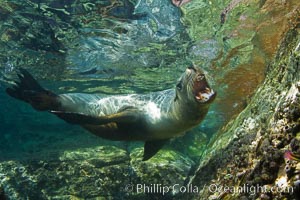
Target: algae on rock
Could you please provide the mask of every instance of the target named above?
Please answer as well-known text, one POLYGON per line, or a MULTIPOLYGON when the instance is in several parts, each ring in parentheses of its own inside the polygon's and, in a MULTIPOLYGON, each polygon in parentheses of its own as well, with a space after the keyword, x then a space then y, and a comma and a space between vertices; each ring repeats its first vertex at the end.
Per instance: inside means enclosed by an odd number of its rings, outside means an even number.
MULTIPOLYGON (((199 186, 203 191, 199 194, 195 194, 194 199, 200 199, 228 198, 239 199, 245 198, 249 199, 266 198, 273 198, 280 199, 282 198, 295 199, 299 193, 275 192, 274 193, 258 191, 254 194, 245 192, 227 193, 223 190, 212 192, 207 186, 215 184, 220 188, 245 186, 249 187, 258 185, 266 188, 275 187, 282 189, 280 185, 276 184, 278 179, 288 176, 284 173, 284 152, 291 147, 293 138, 298 137, 300 129, 300 55, 300 33, 299 24, 288 32, 282 42, 274 61, 268 66, 266 78, 263 84, 259 87, 246 108, 241 112, 237 118, 233 120, 211 140, 210 144, 203 156, 199 167, 190 183, 199 186), (232 178, 228 179, 223 178, 226 174, 230 174, 232 178)), ((287 182, 287 185, 293 187, 295 191, 297 190, 293 182, 287 182)), ((291 179, 286 178, 286 180, 295 180, 291 179)))

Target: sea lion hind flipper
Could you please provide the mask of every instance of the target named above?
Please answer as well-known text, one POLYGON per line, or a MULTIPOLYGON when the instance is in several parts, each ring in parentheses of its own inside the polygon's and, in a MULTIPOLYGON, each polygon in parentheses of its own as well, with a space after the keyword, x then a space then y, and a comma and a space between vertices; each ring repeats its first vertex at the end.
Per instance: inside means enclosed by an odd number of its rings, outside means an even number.
POLYGON ((38 91, 45 91, 45 89, 39 84, 37 80, 35 80, 33 76, 25 69, 23 68, 19 68, 20 74, 19 72, 18 76, 21 82, 20 81, 20 85, 25 87, 26 89, 38 91))
POLYGON ((59 96, 52 92, 45 89, 38 83, 28 71, 22 68, 19 68, 19 72, 17 75, 19 79, 19 82, 15 81, 13 86, 9 88, 6 89, 6 93, 12 97, 26 102, 32 105, 33 108, 44 111, 45 110, 57 109, 60 105, 57 98, 55 98, 59 96))
POLYGON ((144 152, 143 159, 141 160, 145 161, 149 159, 155 155, 163 146, 168 140, 168 139, 164 140, 148 141, 145 142, 144 147, 144 152))
POLYGON ((61 111, 49 111, 53 114, 64 120, 69 123, 73 124, 86 125, 101 125, 111 123, 113 122, 118 123, 133 123, 137 121, 138 117, 138 113, 136 109, 134 111, 136 112, 129 111, 129 109, 124 110, 124 111, 109 115, 103 116, 95 116, 89 115, 82 113, 67 112, 61 111))

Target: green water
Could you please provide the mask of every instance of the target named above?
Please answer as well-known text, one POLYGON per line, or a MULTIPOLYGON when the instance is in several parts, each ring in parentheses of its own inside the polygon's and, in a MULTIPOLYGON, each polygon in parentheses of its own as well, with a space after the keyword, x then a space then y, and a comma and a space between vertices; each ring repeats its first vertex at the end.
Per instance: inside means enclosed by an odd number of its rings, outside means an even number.
MULTIPOLYGON (((75 152, 65 160, 76 160, 76 152, 85 149, 102 147, 114 149, 123 156, 118 163, 122 166, 125 162, 129 169, 138 166, 137 177, 147 179, 140 167, 132 157, 140 156, 142 143, 111 142, 94 136, 77 126, 71 125, 49 114, 35 111, 29 106, 6 95, 5 90, 12 79, 16 79, 16 68, 22 67, 30 71, 43 86, 57 93, 76 92, 112 94, 144 93, 172 88, 183 71, 193 63, 200 66, 206 71, 212 86, 218 95, 206 118, 192 133, 171 142, 152 163, 166 162, 170 158, 175 166, 185 163, 189 168, 189 174, 194 170, 209 139, 227 122, 238 114, 247 104, 256 88, 264 79, 264 72, 268 62, 274 54, 281 37, 297 17, 295 10, 300 4, 296 1, 283 2, 263 1, 216 1, 194 0, 179 8, 173 5, 171 1, 145 0, 95 0, 91 1, 79 0, 62 1, 50 0, 26 0, 12 1, 0 1, 0 155, 0 160, 4 163, 12 161, 27 161, 60 162, 65 152, 75 152), (226 12, 225 18, 220 17, 226 12)), ((25 198, 31 190, 19 191, 19 197, 25 198)), ((46 197, 36 194, 31 194, 30 199, 46 197)), ((113 160, 119 155, 111 153, 109 159, 113 160)), ((59 195, 65 192, 53 193, 48 191, 47 195, 59 195)), ((74 196, 85 197, 82 193, 73 192, 74 196)), ((9 188, 15 188, 12 183, 9 188)), ((5 169, 0 173, 5 174, 5 169)), ((79 160, 85 160, 81 156, 79 160)))
MULTIPOLYGON (((1 3, 2 12, 1 19, 1 74, 3 81, 1 85, 1 110, 6 110, 1 125, 1 144, 2 157, 10 158, 10 156, 17 157, 24 153, 34 156, 44 156, 46 152, 76 147, 96 145, 108 142, 90 135, 78 127, 71 126, 46 113, 39 113, 33 110, 28 106, 7 96, 4 91, 5 87, 9 84, 6 78, 15 79, 15 70, 19 67, 23 67, 29 70, 45 87, 58 93, 73 92, 99 93, 110 94, 144 93, 172 88, 181 74, 192 61, 188 54, 192 41, 181 21, 182 12, 169 2, 163 2, 155 1, 151 2, 143 1, 136 3, 128 1, 92 1, 88 2, 56 1, 35 2, 25 1, 10 1, 1 3), (82 138, 89 141, 81 142, 82 138)), ((224 120, 220 117, 217 121, 203 124, 200 128, 208 135, 213 134, 224 120)), ((214 57, 217 50, 207 45, 205 48, 196 50, 214 57)))

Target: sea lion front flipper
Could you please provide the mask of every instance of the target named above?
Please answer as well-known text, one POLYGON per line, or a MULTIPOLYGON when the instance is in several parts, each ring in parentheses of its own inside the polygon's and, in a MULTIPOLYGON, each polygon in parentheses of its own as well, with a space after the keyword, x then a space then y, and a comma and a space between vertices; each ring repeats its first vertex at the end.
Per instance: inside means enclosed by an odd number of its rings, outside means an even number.
POLYGON ((134 108, 127 108, 129 109, 125 109, 122 111, 114 114, 103 116, 95 116, 89 115, 82 113, 67 112, 61 111, 49 111, 53 114, 64 120, 69 123, 73 124, 86 125, 100 125, 107 124, 112 122, 121 123, 130 123, 135 122, 138 120, 139 116, 139 110, 134 108))
POLYGON ((164 140, 160 140, 150 141, 146 141, 144 145, 144 150, 143 161, 145 161, 149 159, 155 155, 163 146, 168 140, 168 139, 164 140))

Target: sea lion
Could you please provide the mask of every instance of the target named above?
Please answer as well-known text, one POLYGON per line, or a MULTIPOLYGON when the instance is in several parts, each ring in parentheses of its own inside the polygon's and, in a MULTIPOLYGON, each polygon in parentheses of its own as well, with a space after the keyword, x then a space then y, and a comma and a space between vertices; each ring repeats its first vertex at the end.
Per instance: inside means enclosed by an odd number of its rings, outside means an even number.
POLYGON ((62 94, 58 95, 41 87, 28 71, 22 68, 19 71, 18 76, 21 82, 14 82, 15 85, 6 89, 7 94, 17 99, 27 102, 35 109, 41 111, 47 111, 72 124, 78 124, 92 133, 103 138, 111 140, 136 141, 145 141, 143 160, 147 160, 157 153, 162 146, 171 138, 179 136, 196 126, 203 120, 208 111, 210 105, 216 97, 216 93, 210 87, 205 77, 204 73, 200 68, 192 66, 187 68, 180 78, 175 88, 147 94, 133 94, 109 96, 105 97, 95 94, 72 93, 62 94))

